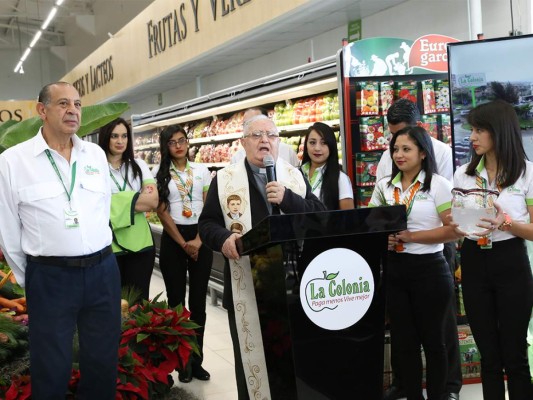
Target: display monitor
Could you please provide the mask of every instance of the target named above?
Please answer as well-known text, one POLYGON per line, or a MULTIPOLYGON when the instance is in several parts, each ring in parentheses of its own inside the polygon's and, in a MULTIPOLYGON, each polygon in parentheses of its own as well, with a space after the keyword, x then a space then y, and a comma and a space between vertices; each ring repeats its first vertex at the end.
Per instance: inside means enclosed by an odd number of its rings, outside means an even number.
POLYGON ((450 84, 452 132, 454 140, 454 154, 455 168, 470 160, 470 128, 467 123, 467 116, 470 110, 477 105, 498 98, 505 100, 513 105, 518 115, 523 135, 524 146, 529 159, 533 161, 533 51, 533 34, 513 37, 452 43, 448 43, 448 63, 450 79, 450 84))

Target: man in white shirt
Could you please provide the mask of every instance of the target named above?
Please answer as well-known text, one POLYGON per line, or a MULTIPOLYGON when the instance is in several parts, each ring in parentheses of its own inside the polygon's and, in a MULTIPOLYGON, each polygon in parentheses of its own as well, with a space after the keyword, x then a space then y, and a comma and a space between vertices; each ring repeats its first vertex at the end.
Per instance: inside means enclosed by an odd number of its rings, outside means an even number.
MULTIPOLYGON (((447 388, 448 394, 447 400, 459 400, 459 395, 462 385, 462 379, 460 359, 457 336, 456 313, 454 306, 446 317, 445 326, 445 338, 448 351, 448 359, 449 363, 447 388)), ((420 113, 416 104, 406 99, 398 99, 392 104, 387 113, 387 120, 390 133, 394 135, 403 128, 420 124, 420 113)), ((453 181, 453 173, 452 152, 449 146, 436 139, 432 138, 437 167, 437 173, 450 181, 453 181)), ((390 388, 385 393, 384 400, 394 400, 405 397, 400 376, 398 374, 398 369, 394 367, 398 359, 397 350, 391 345, 391 358, 393 373, 393 381, 390 388)), ((391 175, 392 169, 392 162, 390 150, 386 150, 383 154, 378 165, 376 175, 376 181, 391 175)), ((455 242, 444 244, 444 255, 452 271, 454 270, 455 242)))
MULTIPOLYGON (((287 144, 280 141, 278 149, 278 156, 288 162, 293 166, 298 167, 300 163, 296 153, 291 146, 287 144)), ((254 116, 264 114, 262 115, 268 116, 267 112, 264 108, 254 107, 246 110, 243 117, 243 124, 254 116)), ((244 149, 240 148, 231 158, 230 164, 234 164, 246 157, 246 153, 244 149)))
POLYGON ((81 378, 77 392, 79 398, 111 400, 115 398, 120 331, 120 277, 115 257, 111 250, 112 233, 109 226, 110 206, 110 185, 107 158, 99 146, 82 140, 76 136, 81 120, 81 101, 77 90, 68 83, 60 82, 44 86, 40 93, 36 109, 44 124, 36 136, 5 151, 0 157, 0 246, 20 285, 25 287, 29 314, 30 368, 32 383, 32 397, 39 399, 63 399, 66 395, 72 367, 72 346, 74 333, 77 327, 80 342, 79 359, 81 378))

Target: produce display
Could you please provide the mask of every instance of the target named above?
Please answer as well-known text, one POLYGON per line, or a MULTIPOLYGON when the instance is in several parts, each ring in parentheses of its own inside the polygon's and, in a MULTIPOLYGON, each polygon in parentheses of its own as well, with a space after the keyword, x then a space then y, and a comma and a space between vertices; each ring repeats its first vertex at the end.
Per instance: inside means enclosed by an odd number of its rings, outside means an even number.
POLYGON ((451 127, 449 111, 449 82, 444 79, 431 79, 396 81, 391 80, 392 77, 387 77, 383 80, 373 76, 360 81, 356 80, 351 87, 351 104, 352 126, 356 126, 356 131, 351 133, 356 148, 355 155, 355 170, 354 174, 356 205, 360 207, 367 206, 375 181, 376 169, 383 151, 388 149, 392 136, 389 131, 386 116, 388 109, 394 101, 400 98, 405 98, 417 104, 421 114, 421 124, 433 138, 437 139, 451 146, 451 127))
MULTIPOLYGON (((280 129, 281 133, 281 140, 291 146, 301 159, 303 148, 303 142, 301 138, 309 126, 316 121, 334 121, 340 118, 338 95, 334 92, 320 95, 292 100, 263 106, 268 110, 268 114, 280 129)), ((189 159, 202 163, 229 163, 233 155, 242 148, 239 140, 235 140, 235 136, 225 139, 223 136, 214 140, 212 138, 223 135, 242 134, 244 110, 228 115, 216 115, 210 118, 182 124, 191 143, 189 153, 189 159), (205 139, 205 143, 201 143, 198 139, 205 139)), ((142 159, 150 166, 160 163, 159 138, 159 131, 154 130, 136 135, 135 142, 135 157, 142 159)), ((339 159, 342 159, 342 149, 337 136, 339 159)))
POLYGON ((278 103, 274 105, 274 114, 272 118, 278 127, 282 126, 302 124, 311 124, 318 121, 326 121, 340 119, 338 95, 335 93, 328 93, 328 94, 305 98, 294 101, 288 100, 282 103, 278 103))

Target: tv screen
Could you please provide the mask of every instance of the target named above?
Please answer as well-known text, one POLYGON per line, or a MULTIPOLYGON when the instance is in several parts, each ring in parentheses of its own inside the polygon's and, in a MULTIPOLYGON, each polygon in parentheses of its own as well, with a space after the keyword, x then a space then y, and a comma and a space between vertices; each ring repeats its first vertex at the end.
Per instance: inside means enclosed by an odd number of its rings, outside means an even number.
POLYGON ((533 35, 521 36, 475 41, 448 43, 448 63, 450 79, 450 86, 452 129, 454 141, 454 155, 455 167, 466 163, 470 158, 471 149, 469 140, 470 130, 466 120, 469 111, 477 105, 496 99, 505 100, 514 106, 519 118, 523 136, 524 146, 529 159, 533 159, 533 35))

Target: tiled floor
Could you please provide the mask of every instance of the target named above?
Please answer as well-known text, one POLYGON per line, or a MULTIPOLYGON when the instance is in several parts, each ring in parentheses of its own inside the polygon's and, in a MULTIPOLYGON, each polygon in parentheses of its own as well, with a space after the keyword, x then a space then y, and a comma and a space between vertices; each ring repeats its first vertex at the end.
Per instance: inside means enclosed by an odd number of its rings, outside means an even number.
MULTIPOLYGON (((234 373, 234 361, 230 335, 227 320, 227 312, 220 306, 211 306, 208 298, 207 317, 204 345, 204 361, 203 365, 211 374, 210 381, 205 382, 194 380, 186 385, 178 381, 177 372, 173 376, 177 386, 191 393, 201 400, 237 400, 237 394, 234 373)), ((461 393, 461 400, 482 400, 481 388, 480 384, 463 385, 461 393)), ((152 297, 162 292, 165 296, 164 283, 158 270, 155 270, 152 277, 150 293, 152 297)))

